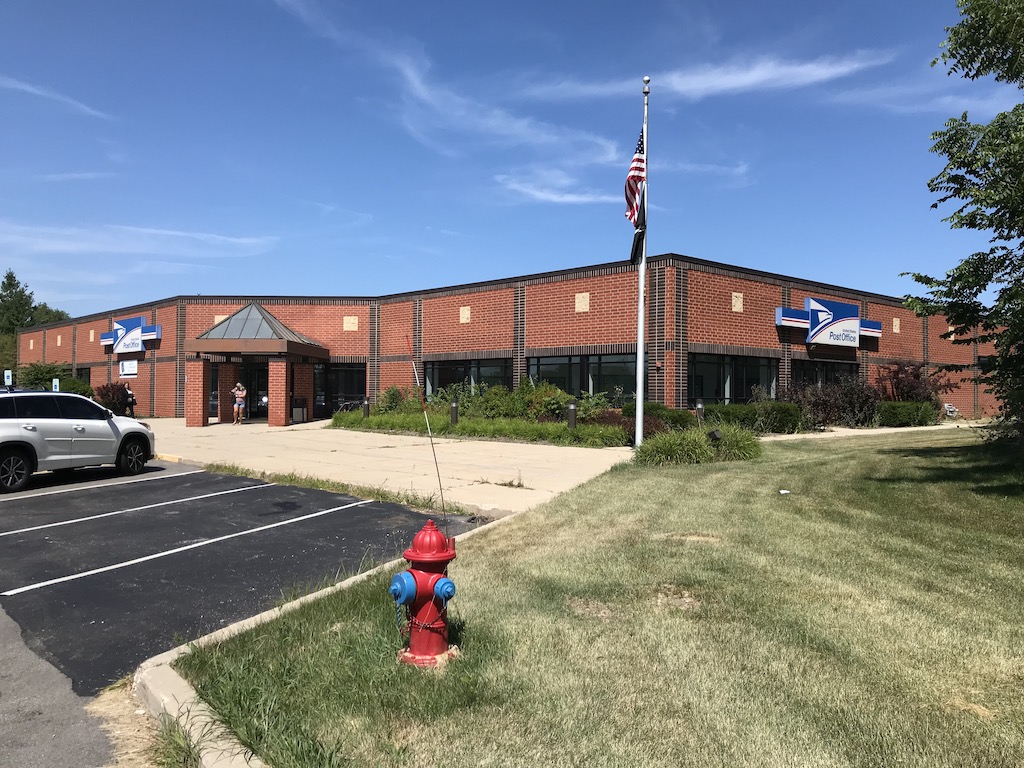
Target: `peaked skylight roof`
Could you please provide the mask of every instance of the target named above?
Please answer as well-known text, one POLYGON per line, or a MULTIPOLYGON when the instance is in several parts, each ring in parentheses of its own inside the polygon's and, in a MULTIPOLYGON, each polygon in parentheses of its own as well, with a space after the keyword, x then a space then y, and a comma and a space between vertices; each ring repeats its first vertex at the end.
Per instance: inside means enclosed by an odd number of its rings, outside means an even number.
POLYGON ((294 331, 283 324, 258 303, 252 302, 199 336, 198 339, 248 340, 261 339, 270 339, 288 341, 317 346, 322 346, 316 341, 294 331))

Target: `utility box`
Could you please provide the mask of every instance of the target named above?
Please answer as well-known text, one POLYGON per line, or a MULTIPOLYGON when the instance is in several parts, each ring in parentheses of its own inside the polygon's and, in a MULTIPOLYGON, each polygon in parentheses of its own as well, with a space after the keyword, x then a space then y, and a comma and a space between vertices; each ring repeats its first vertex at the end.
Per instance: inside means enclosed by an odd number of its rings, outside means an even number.
POLYGON ((292 403, 292 423, 303 423, 308 421, 308 415, 307 402, 306 398, 293 398, 292 403))

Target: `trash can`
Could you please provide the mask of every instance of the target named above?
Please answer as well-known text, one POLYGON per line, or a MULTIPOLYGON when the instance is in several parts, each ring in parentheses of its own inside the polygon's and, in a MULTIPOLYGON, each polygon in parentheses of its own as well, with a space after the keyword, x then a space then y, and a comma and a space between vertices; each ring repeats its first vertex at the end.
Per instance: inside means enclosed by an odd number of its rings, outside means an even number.
POLYGON ((305 423, 308 419, 307 402, 307 398, 292 398, 292 423, 305 423))

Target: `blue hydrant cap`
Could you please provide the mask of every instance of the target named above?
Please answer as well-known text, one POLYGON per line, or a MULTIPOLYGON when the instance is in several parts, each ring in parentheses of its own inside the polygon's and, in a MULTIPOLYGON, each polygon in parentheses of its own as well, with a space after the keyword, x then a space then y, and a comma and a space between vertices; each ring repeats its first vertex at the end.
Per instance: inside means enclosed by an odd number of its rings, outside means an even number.
POLYGON ((445 602, 453 598, 456 593, 456 587, 454 582, 448 577, 443 577, 437 581, 434 587, 434 593, 435 597, 445 602))
POLYGON ((398 605, 408 605, 414 601, 416 590, 416 585, 414 577, 408 571, 404 571, 393 576, 388 592, 398 605))

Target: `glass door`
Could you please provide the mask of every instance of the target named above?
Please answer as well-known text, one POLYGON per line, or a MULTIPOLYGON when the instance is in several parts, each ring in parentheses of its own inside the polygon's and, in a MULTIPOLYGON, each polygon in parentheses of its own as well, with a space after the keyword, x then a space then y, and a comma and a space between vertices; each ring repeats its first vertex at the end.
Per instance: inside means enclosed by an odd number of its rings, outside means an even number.
POLYGON ((247 391, 247 418, 253 420, 266 420, 268 416, 268 363, 244 363, 241 367, 241 380, 247 391))

